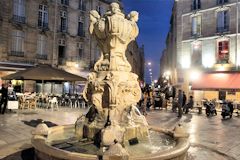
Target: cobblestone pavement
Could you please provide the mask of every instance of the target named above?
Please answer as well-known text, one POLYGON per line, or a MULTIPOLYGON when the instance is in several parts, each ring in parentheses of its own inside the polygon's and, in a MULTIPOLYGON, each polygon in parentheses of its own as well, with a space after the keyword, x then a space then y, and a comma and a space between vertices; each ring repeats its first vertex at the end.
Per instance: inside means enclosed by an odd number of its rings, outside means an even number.
MULTIPOLYGON (((176 124, 181 123, 187 129, 190 134, 191 147, 189 150, 189 154, 188 159, 193 160, 202 160, 206 159, 217 160, 229 160, 240 159, 240 118, 234 116, 233 119, 224 120, 223 121, 219 115, 208 118, 203 114, 199 115, 194 113, 186 115, 179 119, 176 114, 169 111, 160 111, 159 110, 148 112, 147 119, 150 125, 152 125, 164 128, 173 129, 176 124)), ((37 124, 43 120, 50 126, 60 125, 73 124, 78 116, 86 110, 78 109, 69 109, 63 108, 57 111, 45 110, 31 110, 19 111, 16 113, 9 113, 4 115, 0 115, 0 158, 2 158, 14 151, 19 151, 24 148, 29 148, 30 146, 31 132, 37 124)))

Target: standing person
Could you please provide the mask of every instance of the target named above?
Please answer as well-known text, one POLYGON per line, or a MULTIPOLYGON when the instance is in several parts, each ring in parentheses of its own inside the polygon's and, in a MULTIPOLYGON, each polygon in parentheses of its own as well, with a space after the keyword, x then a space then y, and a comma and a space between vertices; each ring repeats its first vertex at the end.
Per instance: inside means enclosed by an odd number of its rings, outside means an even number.
POLYGON ((142 111, 142 113, 144 116, 147 115, 146 109, 147 107, 148 100, 149 96, 148 98, 148 94, 146 91, 144 94, 144 101, 141 107, 142 111))
POLYGON ((177 104, 178 108, 178 117, 181 118, 182 116, 182 111, 183 113, 182 109, 183 99, 183 95, 182 90, 179 90, 178 93, 178 106, 177 104))
POLYGON ((0 108, 0 113, 3 114, 4 114, 7 106, 8 98, 8 91, 7 84, 2 84, 2 88, 1 88, 0 92, 2 95, 1 94, 0 108), (1 108, 3 104, 3 108, 1 110, 1 108))
POLYGON ((185 105, 187 100, 185 92, 183 90, 182 94, 183 92, 183 101, 182 105, 183 113, 185 111, 186 107, 185 105))
POLYGON ((188 103, 186 105, 185 114, 188 114, 189 110, 189 108, 193 108, 194 103, 193 96, 190 96, 189 99, 188 103))
POLYGON ((182 107, 184 107, 184 105, 185 105, 187 100, 185 92, 183 90, 183 98, 182 107))

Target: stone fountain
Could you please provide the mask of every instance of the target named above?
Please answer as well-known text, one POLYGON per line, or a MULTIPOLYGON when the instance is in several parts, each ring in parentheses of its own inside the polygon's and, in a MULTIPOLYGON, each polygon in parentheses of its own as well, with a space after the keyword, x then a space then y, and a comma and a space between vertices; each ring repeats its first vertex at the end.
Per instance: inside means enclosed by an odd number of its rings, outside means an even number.
MULTIPOLYGON (((36 159, 41 160, 45 160, 52 159, 56 160, 65 159, 73 160, 78 159, 82 160, 89 159, 179 159, 184 160, 189 147, 188 134, 178 125, 174 131, 166 130, 149 126, 144 116, 139 111, 136 105, 141 96, 141 90, 138 81, 138 76, 131 72, 131 66, 127 60, 125 54, 128 44, 136 38, 139 32, 137 24, 138 18, 138 12, 134 11, 125 16, 120 9, 119 4, 112 3, 108 11, 102 17, 94 10, 90 11, 90 25, 89 30, 91 35, 96 39, 97 43, 101 50, 101 56, 94 66, 94 71, 90 73, 88 79, 84 92, 84 97, 90 106, 87 114, 82 116, 77 120, 75 125, 65 126, 60 126, 52 128, 48 128, 45 124, 40 124, 34 132, 32 143, 36 151, 36 159), (174 145, 168 149, 162 150, 149 151, 142 155, 137 155, 131 152, 131 145, 136 145, 139 143, 146 144, 151 144, 149 140, 153 133, 162 133, 169 136, 168 138, 172 139, 174 145), (68 147, 70 145, 71 150, 63 149, 68 147), (92 144, 92 148, 84 147, 92 144), (91 153, 94 149, 97 152, 91 153)), ((145 149, 137 149, 143 152, 145 149)))

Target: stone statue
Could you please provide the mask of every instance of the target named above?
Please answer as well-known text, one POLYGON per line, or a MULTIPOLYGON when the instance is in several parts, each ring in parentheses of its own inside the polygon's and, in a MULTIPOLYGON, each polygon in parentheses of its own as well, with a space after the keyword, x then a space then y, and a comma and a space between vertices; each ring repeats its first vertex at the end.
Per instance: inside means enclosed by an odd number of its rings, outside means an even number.
POLYGON ((84 97, 94 108, 88 112, 95 111, 86 115, 90 117, 91 125, 87 120, 84 126, 86 133, 92 133, 89 135, 82 135, 85 137, 97 137, 95 136, 101 129, 101 140, 96 140, 102 143, 98 145, 108 146, 114 143, 113 141, 116 140, 121 143, 135 137, 140 138, 148 135, 148 126, 145 117, 139 112, 135 106, 140 99, 141 95, 141 90, 138 81, 138 76, 131 72, 131 66, 127 60, 125 52, 129 43, 137 37, 139 30, 137 25, 138 17, 138 12, 134 11, 130 12, 126 17, 122 12, 118 3, 112 3, 108 11, 101 17, 96 10, 90 11, 90 24, 89 31, 93 38, 96 39, 98 45, 101 50, 101 56, 94 66, 94 71, 89 74, 88 81, 84 90, 84 97))

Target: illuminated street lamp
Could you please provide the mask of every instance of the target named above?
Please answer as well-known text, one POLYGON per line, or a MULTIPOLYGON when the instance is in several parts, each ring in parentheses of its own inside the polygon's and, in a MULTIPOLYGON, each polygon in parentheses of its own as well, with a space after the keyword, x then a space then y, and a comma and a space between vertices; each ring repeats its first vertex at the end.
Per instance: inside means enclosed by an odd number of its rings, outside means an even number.
POLYGON ((148 65, 151 66, 151 62, 148 62, 148 65))
POLYGON ((152 70, 153 69, 149 69, 150 73, 152 70))

